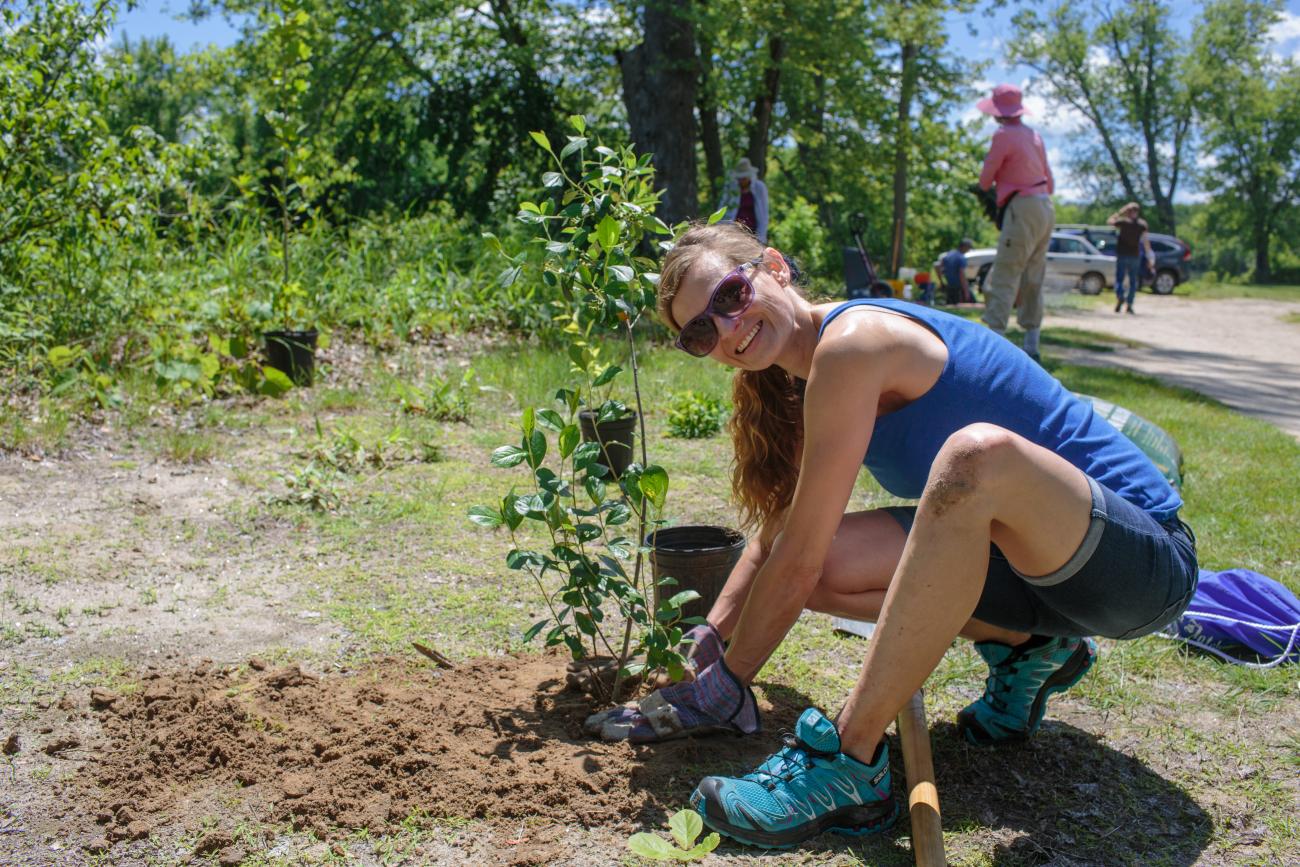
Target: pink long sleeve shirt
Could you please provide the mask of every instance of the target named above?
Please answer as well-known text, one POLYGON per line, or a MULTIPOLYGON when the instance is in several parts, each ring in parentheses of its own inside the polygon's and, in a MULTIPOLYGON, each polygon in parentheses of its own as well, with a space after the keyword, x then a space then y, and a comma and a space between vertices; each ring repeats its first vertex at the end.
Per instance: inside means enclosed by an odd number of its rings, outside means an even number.
POLYGON ((993 135, 990 149, 985 159, 979 181, 980 188, 987 189, 996 182, 997 200, 999 205, 1005 204, 1014 191, 1022 195, 1054 193, 1054 181, 1041 137, 1037 132, 1022 123, 1012 123, 999 126, 993 135))

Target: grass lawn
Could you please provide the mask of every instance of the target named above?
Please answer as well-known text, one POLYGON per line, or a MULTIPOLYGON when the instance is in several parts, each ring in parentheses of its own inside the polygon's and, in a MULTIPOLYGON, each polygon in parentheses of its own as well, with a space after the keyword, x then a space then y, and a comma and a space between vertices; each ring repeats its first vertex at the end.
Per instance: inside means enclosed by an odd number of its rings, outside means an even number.
MULTIPOLYGON (((141 688, 140 670, 169 658, 264 659, 335 671, 376 655, 406 653, 416 637, 455 659, 516 649, 538 606, 534 589, 505 567, 507 535, 473 527, 464 516, 470 505, 496 500, 521 480, 518 472, 489 466, 492 448, 516 440, 520 407, 545 402, 564 361, 536 347, 506 346, 474 356, 468 423, 441 422, 401 411, 402 384, 427 387, 435 376, 461 378, 457 354, 406 348, 385 356, 340 350, 318 386, 278 401, 224 400, 166 418, 139 412, 104 419, 92 430, 60 425, 57 438, 74 446, 36 469, 12 453, 0 466, 0 495, 25 509, 0 531, 0 648, 0 734, 38 727, 63 691, 105 685, 124 692, 141 688)), ((1053 864, 1300 864, 1300 689, 1294 668, 1254 671, 1183 653, 1172 641, 1150 637, 1127 642, 1102 641, 1101 661, 1079 686, 1052 702, 1043 730, 1027 745, 982 752, 955 739, 954 715, 983 689, 984 666, 968 644, 956 643, 929 680, 927 692, 949 861, 967 865, 1053 864)), ((1185 450, 1185 518, 1197 533, 1203 567, 1252 567, 1300 591, 1300 445, 1284 434, 1199 396, 1120 371, 1057 364, 1052 346, 1114 347, 1111 337, 1049 328, 1043 335, 1048 368, 1070 388, 1121 404, 1166 428, 1185 450)), ((649 453, 670 472, 669 519, 736 525, 728 498, 730 447, 724 436, 693 441, 667 437, 664 408, 670 395, 688 389, 727 398, 730 378, 723 368, 661 347, 643 354, 649 453)), ((525 834, 489 817, 413 817, 396 831, 346 833, 331 850, 304 832, 266 819, 241 827, 249 863, 489 863, 481 843, 525 834)), ((758 678, 762 691, 793 691, 832 711, 855 681, 865 645, 834 634, 828 617, 806 613, 758 678)), ((906 821, 893 832, 867 840, 828 839, 776 858, 724 843, 708 864, 909 864, 906 821)), ((74 773, 66 759, 26 748, 10 765, 16 804, 56 803, 54 783, 74 773)), ((561 831, 581 843, 561 863, 632 864, 622 832, 576 820, 561 831)), ((168 862, 184 829, 157 827, 154 837, 133 844, 131 863, 168 862)), ((896 503, 863 472, 851 508, 896 503)), ((0 840, 0 861, 34 860, 13 833, 0 840)))
POLYGON ((1260 285, 1217 282, 1211 282, 1195 279, 1176 287, 1175 295, 1197 299, 1247 298, 1284 301, 1300 301, 1300 285, 1264 284, 1260 285))

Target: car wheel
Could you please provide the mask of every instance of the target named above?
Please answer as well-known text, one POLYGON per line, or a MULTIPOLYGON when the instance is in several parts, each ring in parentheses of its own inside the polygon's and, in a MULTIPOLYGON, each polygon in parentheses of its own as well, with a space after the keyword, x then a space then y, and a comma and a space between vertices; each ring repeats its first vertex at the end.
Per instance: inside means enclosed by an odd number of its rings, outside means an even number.
POLYGON ((1162 270, 1157 273, 1151 286, 1153 293, 1160 295, 1168 295, 1173 293, 1178 283, 1177 275, 1173 271, 1167 270, 1162 270))
POLYGON ((1079 288, 1081 293, 1087 295, 1099 295, 1105 286, 1105 280, 1104 276, 1096 272, 1089 272, 1082 277, 1080 281, 1079 288))

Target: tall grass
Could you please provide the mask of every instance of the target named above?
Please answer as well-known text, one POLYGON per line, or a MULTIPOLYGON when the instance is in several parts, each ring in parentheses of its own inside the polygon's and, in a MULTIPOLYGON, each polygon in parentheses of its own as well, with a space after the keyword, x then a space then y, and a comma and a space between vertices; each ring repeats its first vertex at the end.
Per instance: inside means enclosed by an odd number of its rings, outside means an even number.
MULTIPOLYGON (((114 382, 132 374, 151 375, 171 362, 210 366, 208 355, 232 366, 244 347, 256 347, 260 332, 280 327, 313 327, 325 331, 344 329, 378 345, 446 332, 494 328, 534 334, 549 325, 548 299, 540 284, 522 280, 505 286, 498 278, 506 263, 488 253, 476 230, 448 214, 437 212, 407 219, 358 221, 340 228, 313 222, 290 238, 291 275, 307 293, 303 321, 286 321, 278 313, 277 296, 282 285, 282 250, 278 237, 250 218, 181 238, 163 227, 119 237, 67 238, 53 250, 28 251, 27 260, 39 265, 21 274, 0 274, 0 377, 9 391, 41 395, 60 390, 104 395, 114 382), (68 346, 72 354, 59 350, 63 364, 51 364, 51 349, 68 346), (67 388, 68 381, 88 378, 93 388, 67 388)), ((238 377, 217 375, 202 382, 206 391, 238 389, 238 377)))

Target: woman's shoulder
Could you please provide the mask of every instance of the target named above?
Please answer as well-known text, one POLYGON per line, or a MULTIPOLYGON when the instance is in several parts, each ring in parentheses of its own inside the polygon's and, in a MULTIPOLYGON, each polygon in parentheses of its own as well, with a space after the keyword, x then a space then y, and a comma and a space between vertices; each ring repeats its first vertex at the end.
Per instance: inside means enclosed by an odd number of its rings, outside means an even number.
POLYGON ((928 332, 925 326, 907 316, 879 306, 866 304, 849 304, 830 302, 814 307, 822 324, 821 334, 814 356, 851 355, 878 358, 908 349, 916 344, 928 332))

